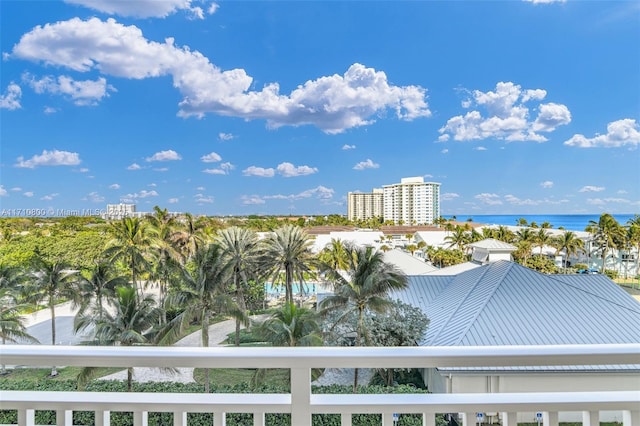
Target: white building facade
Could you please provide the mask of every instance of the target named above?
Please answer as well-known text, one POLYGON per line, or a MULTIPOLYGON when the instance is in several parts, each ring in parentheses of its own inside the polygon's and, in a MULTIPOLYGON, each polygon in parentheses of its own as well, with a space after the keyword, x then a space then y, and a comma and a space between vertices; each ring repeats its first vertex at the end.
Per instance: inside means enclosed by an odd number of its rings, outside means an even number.
POLYGON ((375 187, 371 193, 367 193, 349 192, 347 201, 348 209, 348 220, 352 221, 357 220, 366 220, 377 217, 383 217, 383 190, 375 187))
POLYGON ((125 217, 133 217, 137 216, 136 208, 136 204, 130 204, 120 203, 118 204, 107 204, 106 214, 104 214, 102 218, 111 220, 115 219, 117 220, 121 219, 125 217))
POLYGON ((383 196, 384 214, 383 216, 385 221, 392 221, 396 224, 413 225, 422 225, 433 224, 440 216, 440 183, 432 182, 424 182, 423 177, 411 177, 407 178, 402 178, 400 183, 383 186, 383 196))

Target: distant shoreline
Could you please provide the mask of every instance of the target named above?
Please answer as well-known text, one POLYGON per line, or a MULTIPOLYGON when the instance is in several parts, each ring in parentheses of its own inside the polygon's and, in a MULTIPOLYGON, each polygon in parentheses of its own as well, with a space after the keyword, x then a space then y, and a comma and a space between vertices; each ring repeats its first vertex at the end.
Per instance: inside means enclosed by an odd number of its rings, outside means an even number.
MULTIPOLYGON (((595 214, 538 214, 524 215, 520 214, 490 215, 448 215, 442 216, 446 219, 457 218, 454 220, 461 222, 470 221, 475 224, 490 225, 517 226, 521 218, 525 219, 528 224, 534 223, 538 226, 546 222, 550 223, 554 229, 562 228, 567 230, 576 231, 584 231, 591 221, 597 222, 602 213, 595 214)), ((632 213, 630 214, 611 214, 622 226, 639 213, 632 213)))

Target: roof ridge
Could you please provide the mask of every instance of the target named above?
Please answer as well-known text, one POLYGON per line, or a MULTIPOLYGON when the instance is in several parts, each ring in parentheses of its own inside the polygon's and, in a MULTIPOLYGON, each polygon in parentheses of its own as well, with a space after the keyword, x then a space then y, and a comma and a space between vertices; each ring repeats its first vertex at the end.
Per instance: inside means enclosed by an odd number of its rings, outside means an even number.
MULTIPOLYGON (((432 341, 436 341, 445 328, 446 326, 459 310, 462 305, 468 298, 470 293, 477 287, 478 283, 488 272, 489 268, 492 265, 487 265, 482 272, 478 278, 476 278, 475 282, 469 291, 465 295, 457 305, 451 312, 444 322, 443 320, 440 328, 437 333, 433 336, 432 341)), ((464 275, 464 272, 460 274, 454 275, 454 279, 449 282, 449 286, 458 278, 462 275, 464 275)))
MULTIPOLYGON (((460 338, 456 341, 455 345, 459 345, 464 337, 473 325, 480 314, 486 307, 489 301, 493 296, 497 290, 502 280, 513 267, 514 263, 506 261, 498 261, 489 265, 493 266, 499 263, 506 263, 506 267, 500 279, 496 280, 491 291, 486 297, 482 306, 478 308, 475 314, 468 322, 466 326, 464 331, 460 334, 460 338)), ((480 278, 471 290, 468 294, 470 294, 477 286, 480 280, 480 278)), ((482 277, 483 277, 487 274, 483 274, 482 277)))

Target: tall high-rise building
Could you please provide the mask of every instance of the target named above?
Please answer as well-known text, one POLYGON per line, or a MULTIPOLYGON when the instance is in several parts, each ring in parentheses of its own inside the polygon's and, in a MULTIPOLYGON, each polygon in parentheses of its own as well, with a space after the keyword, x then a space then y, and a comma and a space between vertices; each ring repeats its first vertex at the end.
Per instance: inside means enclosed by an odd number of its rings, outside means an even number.
POLYGON ((376 188, 370 193, 348 192, 347 206, 348 210, 347 216, 349 221, 358 220, 365 220, 383 216, 383 189, 376 188))
POLYGON ((423 177, 411 177, 407 178, 402 178, 400 184, 383 185, 384 221, 392 221, 397 224, 412 225, 418 225, 433 224, 440 216, 440 183, 430 182, 424 182, 423 177))

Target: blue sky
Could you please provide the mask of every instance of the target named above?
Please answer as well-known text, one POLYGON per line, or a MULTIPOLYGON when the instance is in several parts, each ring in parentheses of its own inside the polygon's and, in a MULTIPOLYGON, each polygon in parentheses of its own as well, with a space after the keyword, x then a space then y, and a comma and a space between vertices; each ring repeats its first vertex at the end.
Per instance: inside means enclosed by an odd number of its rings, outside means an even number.
POLYGON ((640 2, 504 1, 401 2, 391 1, 272 2, 173 0, 120 1, 116 0, 21 1, 0 1, 1 54, 0 101, 1 138, 0 205, 8 216, 13 208, 43 211, 103 209, 107 203, 133 202, 144 212, 155 206, 198 214, 346 214, 347 191, 366 191, 416 175, 442 184, 442 215, 602 213, 639 213, 640 202, 640 2))

